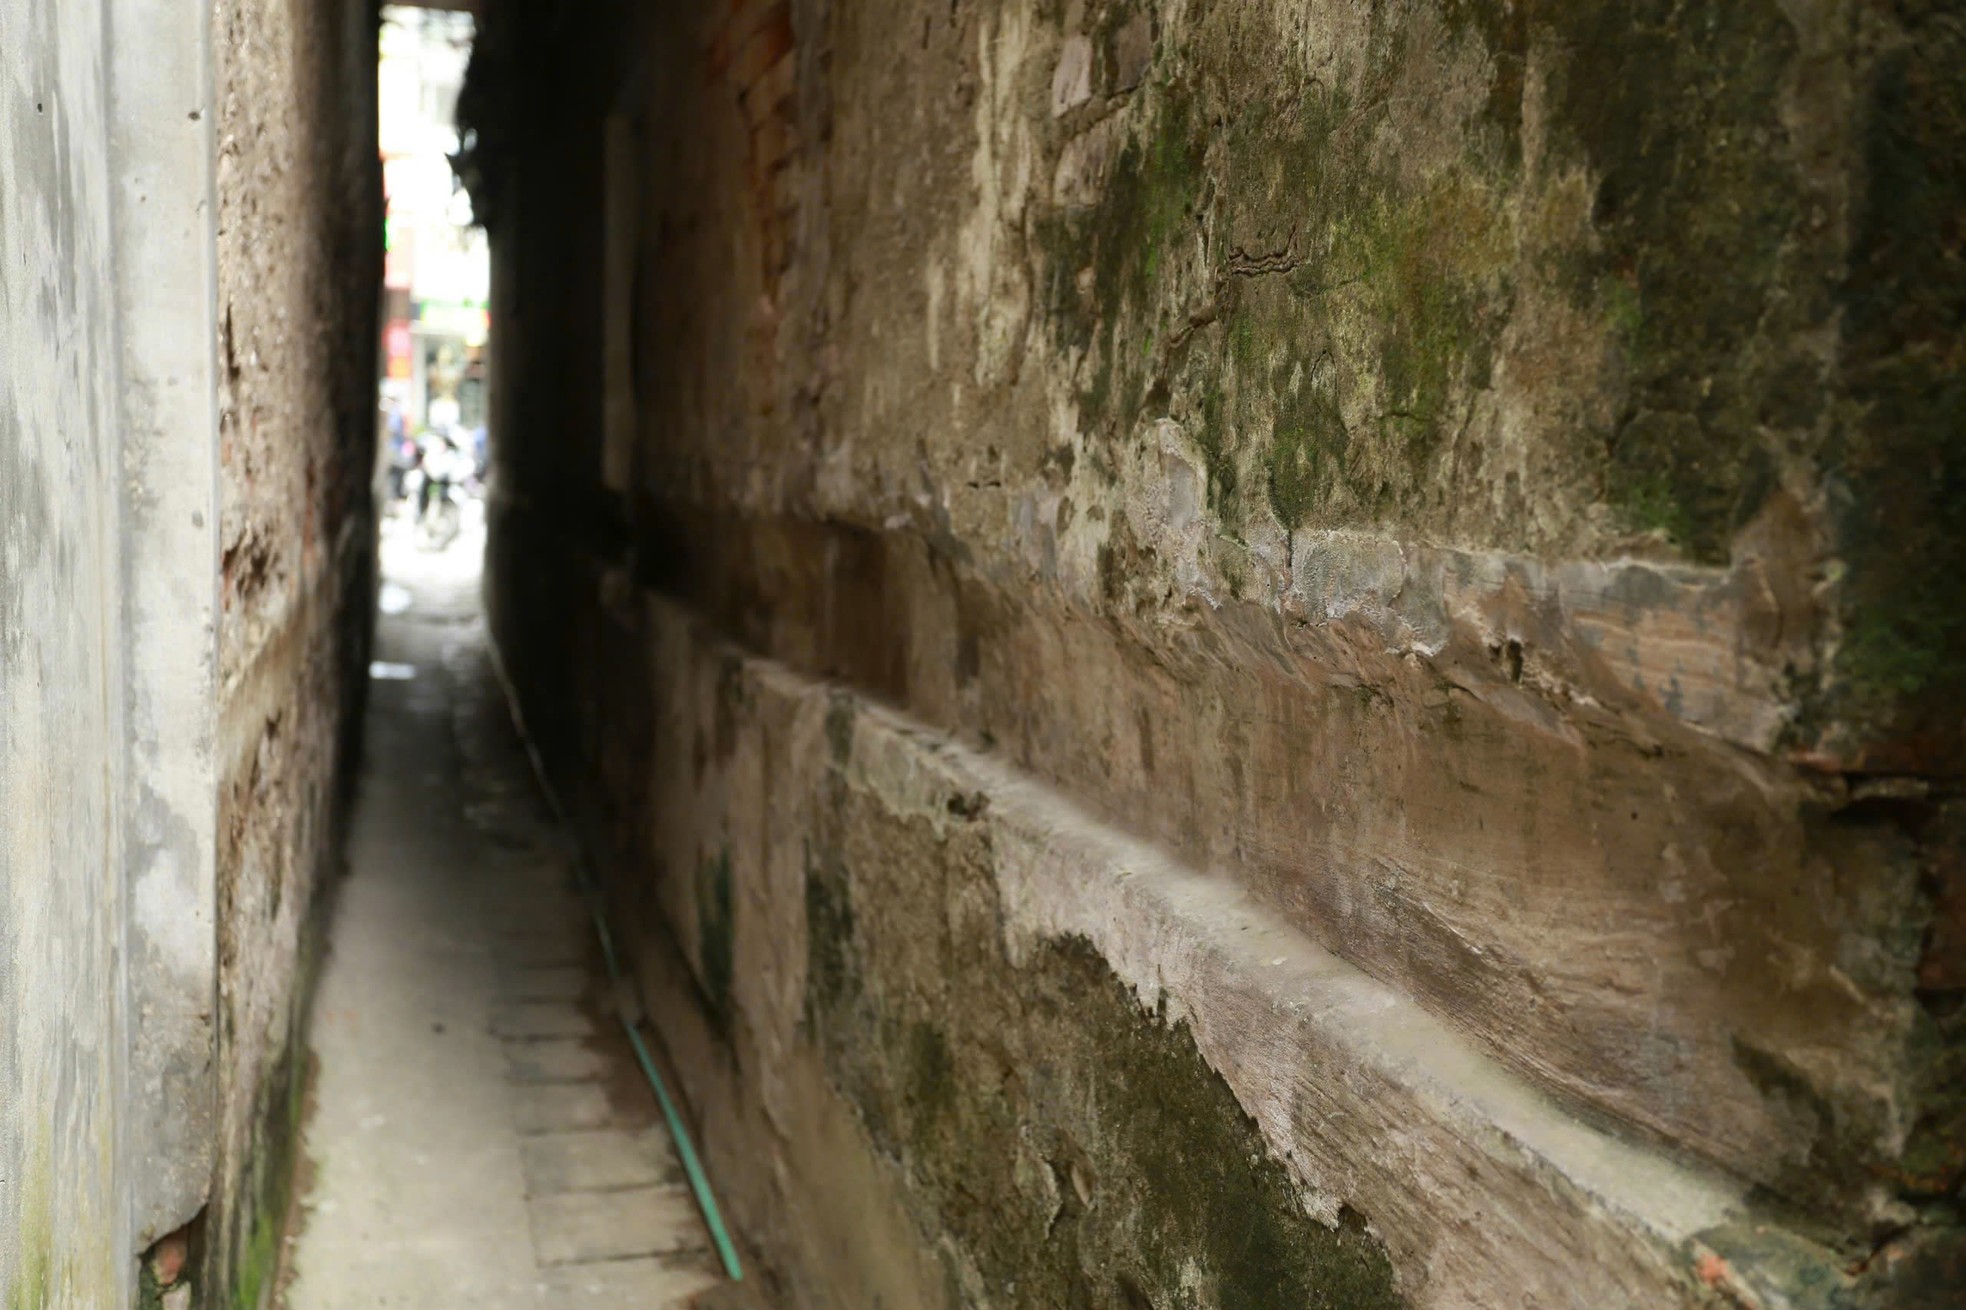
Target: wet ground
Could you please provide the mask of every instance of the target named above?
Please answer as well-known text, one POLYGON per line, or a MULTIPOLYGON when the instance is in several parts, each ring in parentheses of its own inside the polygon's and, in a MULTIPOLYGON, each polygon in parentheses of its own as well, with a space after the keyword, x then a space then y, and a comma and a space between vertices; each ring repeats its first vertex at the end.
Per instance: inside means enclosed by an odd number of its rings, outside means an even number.
POLYGON ((392 522, 384 533, 384 612, 379 623, 363 780, 349 845, 349 876, 335 893, 329 950, 315 1000, 313 1100, 298 1217, 287 1250, 286 1310, 464 1310, 650 1310, 683 1304, 718 1281, 717 1266, 651 1095, 611 1014, 593 930, 574 887, 571 852, 538 795, 491 669, 477 597, 482 530, 475 518, 447 552, 424 553, 392 522))

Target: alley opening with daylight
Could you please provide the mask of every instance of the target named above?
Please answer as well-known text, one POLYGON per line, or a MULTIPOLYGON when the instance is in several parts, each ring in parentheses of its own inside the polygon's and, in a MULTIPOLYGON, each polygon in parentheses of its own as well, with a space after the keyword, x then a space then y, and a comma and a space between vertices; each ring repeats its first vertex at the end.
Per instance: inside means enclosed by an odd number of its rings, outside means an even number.
POLYGON ((1966 1310, 1966 6, 1944 0, 513 0, 0 0, 0 1308, 46 1310, 1966 1310))

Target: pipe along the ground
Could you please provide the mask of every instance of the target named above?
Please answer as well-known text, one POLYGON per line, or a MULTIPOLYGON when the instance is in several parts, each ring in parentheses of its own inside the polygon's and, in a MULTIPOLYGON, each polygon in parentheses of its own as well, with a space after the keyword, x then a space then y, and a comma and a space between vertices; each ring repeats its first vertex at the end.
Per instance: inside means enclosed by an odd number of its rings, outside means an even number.
POLYGON ((549 778, 542 758, 525 723, 523 711, 496 644, 488 634, 486 647, 514 726, 543 795, 574 850, 576 874, 600 942, 616 1012, 641 1067, 656 1096, 691 1189, 729 1279, 742 1281, 743 1267, 689 1133, 639 1029, 645 1020, 633 982, 625 975, 616 954, 598 882, 567 811, 549 778))

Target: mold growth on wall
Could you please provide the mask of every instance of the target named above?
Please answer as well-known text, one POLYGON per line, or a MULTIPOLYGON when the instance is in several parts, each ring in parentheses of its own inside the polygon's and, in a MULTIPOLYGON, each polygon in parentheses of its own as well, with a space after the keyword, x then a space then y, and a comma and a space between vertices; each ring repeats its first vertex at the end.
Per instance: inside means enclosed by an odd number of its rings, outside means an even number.
POLYGON ((1882 57, 1869 86, 1862 119, 1863 185, 1851 199, 1853 244, 1848 277, 1841 287, 1842 365, 1849 392, 1830 451, 1850 613, 1836 656, 1842 695, 1821 708, 1865 725, 1844 737, 1853 747, 1881 737, 1900 744, 1873 752, 1870 768, 1957 772, 1963 745, 1955 707, 1966 694, 1966 599, 1959 590, 1966 573, 1966 396, 1959 327, 1966 305, 1959 219, 1966 195, 1966 25, 1942 6, 1911 5, 1907 24, 1882 57))
POLYGON ((1399 1305, 1386 1255, 1349 1210, 1329 1227, 1310 1217, 1298 1192, 1222 1079, 1201 1060, 1184 1025, 1144 1010, 1087 942, 1067 938, 1014 968, 1003 954, 985 848, 960 834, 941 840, 919 825, 908 841, 873 843, 854 834, 863 822, 849 800, 832 816, 852 863, 836 849, 816 851, 806 879, 810 951, 806 1020, 834 1081, 863 1115, 872 1140, 903 1169, 925 1226, 954 1247, 960 1302, 1031 1306, 1374 1307, 1399 1305), (945 914, 952 903, 966 905, 961 937, 951 938, 945 914))
POLYGON ((1795 28, 1773 3, 1598 17, 1572 9, 1447 5, 1398 17, 1376 10, 1354 46, 1300 53, 1284 20, 1222 13, 1164 21, 1162 47, 1141 87, 1068 121, 1060 191, 1089 197, 1038 219, 1054 344, 1084 357, 1076 369, 1083 420, 1102 443, 1128 442, 1143 412, 1191 414, 1210 469, 1211 504, 1230 532, 1266 509, 1282 525, 1443 532, 1466 544, 1573 549, 1649 541, 1699 563, 1726 563, 1732 539, 1782 479, 1784 451, 1821 449, 1827 380, 1819 339, 1833 314, 1838 183, 1783 108, 1815 66, 1800 56, 1795 28), (1086 144, 1118 138, 1109 162, 1086 144))
POLYGON ((727 1027, 731 1020, 731 995, 735 926, 733 914, 730 855, 727 846, 699 863, 695 892, 697 912, 697 931, 696 935, 698 976, 709 1010, 720 1026, 727 1027))

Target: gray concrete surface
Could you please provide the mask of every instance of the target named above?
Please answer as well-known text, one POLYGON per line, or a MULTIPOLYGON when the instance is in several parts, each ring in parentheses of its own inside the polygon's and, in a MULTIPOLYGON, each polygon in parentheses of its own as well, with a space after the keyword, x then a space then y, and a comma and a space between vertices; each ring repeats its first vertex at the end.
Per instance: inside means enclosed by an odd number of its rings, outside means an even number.
POLYGON ((377 263, 353 234, 380 233, 370 4, 239 0, 277 39, 260 40, 201 0, 0 0, 0 473, 0 1305, 48 1310, 131 1305, 139 1251, 202 1213, 203 1257, 187 1274, 213 1302, 255 1299, 243 1256, 271 1243, 254 1201, 285 1182, 263 1127, 285 1127, 285 1066, 319 871, 328 866, 345 658, 364 638, 343 625, 343 595, 366 593, 371 562, 365 502, 345 486, 369 475, 377 263), (244 69, 269 93, 217 95, 214 78, 244 69), (303 379, 309 389, 278 411, 263 378, 303 379), (280 138, 237 126, 242 106, 290 126, 280 138), (311 216, 298 242, 265 236, 289 213, 311 216), (318 30, 333 17, 349 38, 329 51, 318 30), (221 318, 218 283, 247 288, 221 318), (366 145, 314 166, 335 140, 366 145), (306 64, 340 55, 339 81, 306 64), (338 223, 350 239, 312 239, 338 223), (215 186, 220 152, 233 185, 215 186))
POLYGON ((122 1194, 129 1181, 123 1134, 127 989, 116 947, 126 934, 120 792, 127 778, 120 699, 123 640, 118 578, 116 338, 104 84, 108 39, 100 3, 52 6, 29 0, 0 0, 0 266, 0 1305, 52 1310, 128 1304, 132 1267, 122 1194))
POLYGON ((214 995, 218 986, 216 717, 219 628, 219 452, 214 159, 210 6, 203 0, 110 0, 104 9, 111 34, 108 139, 112 169, 122 437, 120 492, 127 784, 122 816, 129 895, 128 954, 130 1009, 129 1197, 137 1249, 190 1221, 208 1200, 218 1128, 214 995))
POLYGON ((712 1254, 654 1105, 611 1016, 595 1003, 605 994, 592 934, 570 881, 567 851, 541 807, 491 676, 475 601, 480 531, 470 529, 447 554, 422 555, 390 528, 385 535, 385 611, 378 636, 366 772, 313 1018, 314 1080, 297 1232, 289 1236, 287 1310, 353 1310, 357 1307, 595 1310, 679 1306, 717 1281, 712 1254))

